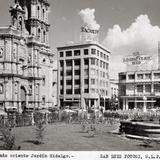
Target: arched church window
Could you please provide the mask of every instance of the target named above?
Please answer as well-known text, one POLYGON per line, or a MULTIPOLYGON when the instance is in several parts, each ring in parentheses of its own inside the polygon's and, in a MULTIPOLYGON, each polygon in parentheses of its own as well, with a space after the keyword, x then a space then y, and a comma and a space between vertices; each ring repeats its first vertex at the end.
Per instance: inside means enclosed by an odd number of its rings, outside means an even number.
POLYGON ((37 10, 37 16, 39 20, 40 17, 40 7, 38 5, 37 10))
POLYGON ((39 87, 37 83, 35 90, 37 96, 39 92, 39 87))
POLYGON ((3 84, 0 84, 0 94, 3 94, 3 84))
POLYGON ((40 39, 41 35, 41 31, 39 27, 38 32, 38 39, 40 39))
POLYGON ((46 101, 45 96, 43 96, 42 99, 42 105, 45 105, 46 101))
POLYGON ((42 18, 44 22, 45 19, 45 10, 43 8, 42 13, 42 18))
POLYGON ((19 83, 15 82, 15 93, 18 93, 18 84, 19 83))
POLYGON ((32 94, 32 85, 29 85, 29 94, 32 94))
POLYGON ((22 29, 22 17, 20 15, 19 20, 19 25, 18 27, 21 31, 22 29))
POLYGON ((2 47, 0 47, 0 58, 2 58, 4 53, 4 48, 2 47))
POLYGON ((46 33, 47 32, 43 31, 43 43, 47 42, 46 41, 46 33))

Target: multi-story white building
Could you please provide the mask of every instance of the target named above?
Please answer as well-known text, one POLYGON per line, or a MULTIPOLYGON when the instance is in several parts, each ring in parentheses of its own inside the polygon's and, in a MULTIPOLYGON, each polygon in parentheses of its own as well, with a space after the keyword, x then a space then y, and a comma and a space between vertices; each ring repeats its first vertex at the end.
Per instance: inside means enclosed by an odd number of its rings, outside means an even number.
POLYGON ((49 10, 50 6, 47 0, 16 0, 14 6, 10 8, 11 18, 11 25, 6 27, 1 27, 0 30, 0 109, 12 110, 14 109, 19 112, 22 112, 28 109, 32 109, 42 107, 49 107, 53 106, 53 87, 55 83, 53 79, 53 54, 50 49, 49 42, 49 27, 50 27, 48 19, 49 10))
POLYGON ((94 42, 84 42, 86 43, 72 44, 56 48, 58 49, 58 97, 59 107, 71 106, 82 107, 82 108, 97 107, 104 104, 104 102, 100 102, 100 98, 104 100, 109 97, 109 66, 110 52, 98 43, 94 42))
POLYGON ((160 70, 154 70, 150 71, 149 70, 145 71, 141 71, 125 72, 119 73, 119 89, 120 103, 120 107, 124 109, 125 110, 137 108, 146 111, 146 109, 150 109, 154 108, 156 100, 156 99, 160 97, 160 70))

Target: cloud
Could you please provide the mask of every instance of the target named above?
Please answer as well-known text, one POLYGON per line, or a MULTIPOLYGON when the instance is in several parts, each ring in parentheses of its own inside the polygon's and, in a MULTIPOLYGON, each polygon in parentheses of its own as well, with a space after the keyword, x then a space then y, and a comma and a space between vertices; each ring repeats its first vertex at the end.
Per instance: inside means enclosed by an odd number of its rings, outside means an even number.
POLYGON ((124 54, 128 54, 131 52, 139 51, 142 52, 153 52, 158 49, 157 48, 158 41, 160 40, 160 28, 157 26, 153 26, 150 21, 150 20, 147 15, 139 15, 135 20, 127 29, 123 30, 121 28, 119 25, 114 25, 112 29, 109 29, 106 37, 103 43, 105 46, 114 52, 118 52, 124 54))
POLYGON ((102 44, 112 51, 111 57, 111 61, 110 66, 112 74, 114 72, 113 77, 115 73, 118 76, 118 72, 122 71, 131 70, 136 70, 157 69, 158 63, 157 59, 158 47, 158 41, 160 41, 160 29, 158 26, 154 26, 152 25, 150 20, 147 15, 139 15, 135 20, 127 29, 122 30, 122 28, 118 25, 114 25, 113 28, 108 30, 106 37, 103 42, 104 43, 102 44), (152 61, 145 65, 140 67, 126 66, 122 63, 122 57, 127 56, 125 55, 130 55, 134 52, 135 52, 138 51, 142 54, 148 54, 152 55, 152 61))
POLYGON ((95 9, 85 8, 87 9, 83 9, 78 13, 82 19, 85 26, 89 27, 91 29, 95 30, 99 30, 100 29, 100 25, 96 22, 95 17, 94 13, 95 15, 95 9))

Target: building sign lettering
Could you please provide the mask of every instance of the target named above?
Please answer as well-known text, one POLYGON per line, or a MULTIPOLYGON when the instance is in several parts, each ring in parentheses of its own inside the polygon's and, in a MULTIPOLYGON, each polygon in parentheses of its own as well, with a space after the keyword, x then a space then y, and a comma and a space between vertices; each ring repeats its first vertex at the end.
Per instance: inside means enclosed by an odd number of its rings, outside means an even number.
POLYGON ((90 29, 87 27, 81 27, 81 32, 90 33, 94 34, 98 34, 99 31, 98 30, 94 30, 90 29))
POLYGON ((130 65, 140 65, 148 62, 152 60, 151 56, 149 55, 142 55, 138 53, 140 52, 136 52, 134 53, 132 54, 134 55, 130 55, 128 56, 123 58, 122 61, 124 63, 130 65))

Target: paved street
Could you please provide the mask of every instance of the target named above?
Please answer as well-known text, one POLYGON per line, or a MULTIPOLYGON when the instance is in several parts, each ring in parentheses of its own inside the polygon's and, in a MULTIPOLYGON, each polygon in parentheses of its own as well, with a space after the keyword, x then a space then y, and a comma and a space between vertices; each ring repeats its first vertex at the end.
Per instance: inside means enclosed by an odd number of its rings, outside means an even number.
POLYGON ((113 126, 113 127, 105 125, 102 125, 98 127, 98 129, 97 133, 95 137, 90 137, 87 133, 83 133, 82 134, 80 125, 76 124, 54 124, 50 125, 47 125, 46 128, 45 137, 44 141, 45 143, 41 145, 36 145, 32 143, 35 139, 35 127, 29 127, 15 128, 13 131, 16 137, 16 141, 18 145, 21 145, 21 149, 24 150, 42 150, 57 151, 61 150, 62 151, 105 151, 126 150, 159 150, 160 148, 158 145, 153 143, 151 147, 144 147, 143 145, 144 143, 139 141, 133 140, 131 140, 119 135, 109 133, 109 131, 113 130, 117 128, 117 126, 113 126))

